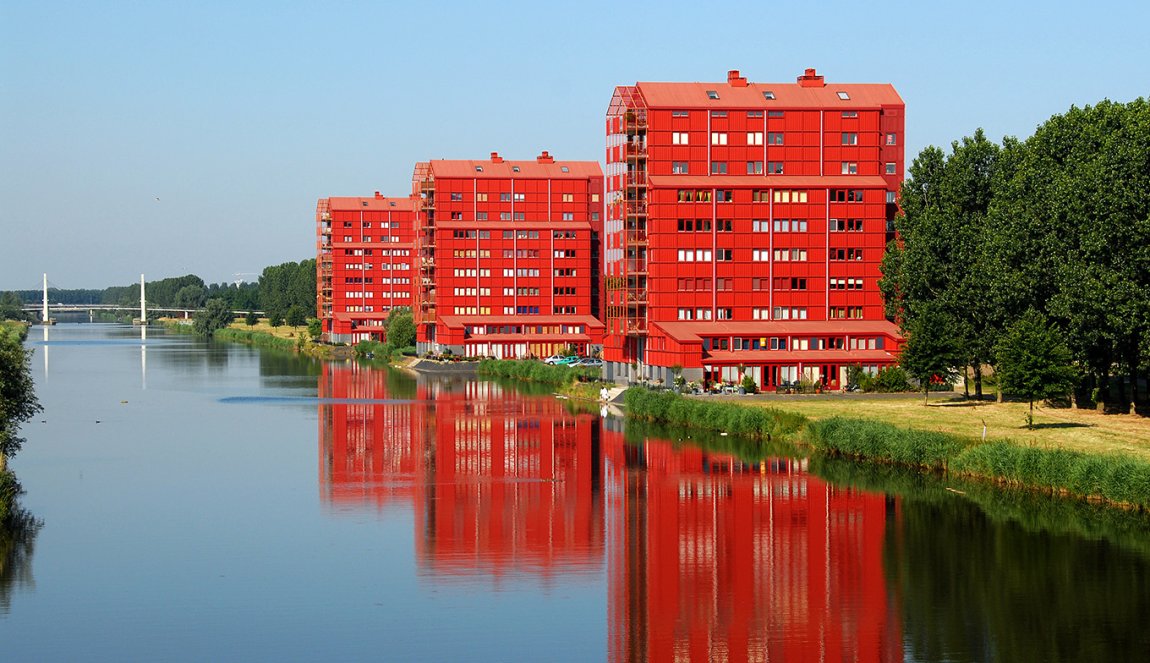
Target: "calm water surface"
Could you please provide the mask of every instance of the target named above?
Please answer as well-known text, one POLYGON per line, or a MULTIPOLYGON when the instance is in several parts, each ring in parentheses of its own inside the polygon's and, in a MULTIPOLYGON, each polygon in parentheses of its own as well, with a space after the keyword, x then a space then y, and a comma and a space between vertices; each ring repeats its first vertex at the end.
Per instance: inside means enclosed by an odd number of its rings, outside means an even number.
POLYGON ((738 460, 746 442, 721 437, 682 442, 683 432, 641 429, 545 394, 532 396, 493 382, 423 380, 349 364, 323 364, 235 345, 217 344, 114 325, 62 325, 28 338, 43 415, 25 426, 26 448, 11 463, 27 491, 22 503, 43 527, 0 534, 0 657, 4 660, 192 660, 907 661, 1146 660, 1150 655, 1150 530, 1144 517, 846 464, 779 456, 760 462, 738 460))

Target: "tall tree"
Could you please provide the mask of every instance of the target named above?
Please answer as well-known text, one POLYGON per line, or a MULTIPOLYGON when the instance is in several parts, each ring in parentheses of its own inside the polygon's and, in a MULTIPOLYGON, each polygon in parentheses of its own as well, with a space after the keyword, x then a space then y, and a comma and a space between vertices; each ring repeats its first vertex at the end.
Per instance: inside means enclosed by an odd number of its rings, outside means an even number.
POLYGON ((955 323, 939 304, 925 304, 906 327, 907 341, 900 354, 900 364, 906 373, 917 380, 924 393, 924 406, 928 403, 930 386, 935 380, 950 381, 956 376, 956 367, 962 365, 964 355, 960 340, 954 333, 955 323))
POLYGON ((7 458, 20 450, 24 440, 17 435, 20 425, 32 417, 42 409, 35 394, 30 368, 31 350, 24 349, 22 341, 27 329, 22 325, 0 324, 0 472, 6 471, 7 458))

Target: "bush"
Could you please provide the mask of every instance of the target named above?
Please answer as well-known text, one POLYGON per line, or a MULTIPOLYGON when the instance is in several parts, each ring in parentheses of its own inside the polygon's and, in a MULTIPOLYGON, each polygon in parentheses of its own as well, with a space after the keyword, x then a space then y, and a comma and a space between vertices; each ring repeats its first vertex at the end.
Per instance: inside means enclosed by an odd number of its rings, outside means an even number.
POLYGON ((477 370, 480 375, 512 378, 530 382, 559 385, 568 385, 577 381, 588 382, 597 381, 600 377, 599 369, 587 367, 573 368, 549 365, 537 360, 506 360, 482 359, 477 370))
POLYGON ((830 454, 929 469, 945 470, 951 458, 971 443, 963 438, 942 433, 901 428, 888 423, 838 417, 833 417, 809 423, 806 428, 807 441, 818 449, 830 454))

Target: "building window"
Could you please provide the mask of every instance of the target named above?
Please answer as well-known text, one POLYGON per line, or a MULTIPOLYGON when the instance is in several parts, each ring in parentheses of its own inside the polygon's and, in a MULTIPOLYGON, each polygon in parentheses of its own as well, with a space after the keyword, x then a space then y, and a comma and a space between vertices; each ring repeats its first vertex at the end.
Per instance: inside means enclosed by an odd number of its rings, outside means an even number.
POLYGON ((724 118, 728 117, 728 112, 721 110, 712 110, 711 113, 711 117, 716 118, 724 118))
POLYGON ((853 132, 843 132, 841 135, 841 145, 847 146, 848 145, 858 145, 858 134, 853 132))
POLYGON ((719 93, 715 90, 707 90, 706 92, 708 99, 715 100, 719 100, 719 93))
POLYGON ((500 196, 500 201, 503 202, 510 202, 511 200, 511 194, 509 193, 501 193, 500 196))
POLYGON ((770 132, 767 136, 769 146, 770 145, 784 145, 784 132, 770 132))
POLYGON ((849 94, 847 92, 843 91, 838 91, 836 94, 840 100, 849 100, 850 98, 849 94))
POLYGON ((728 308, 719 308, 717 311, 717 319, 722 320, 728 320, 732 319, 732 309, 728 308))
POLYGON ((688 111, 686 110, 671 110, 671 117, 688 117, 688 111))
POLYGON ((505 221, 510 221, 511 219, 511 213, 509 212, 501 212, 500 215, 500 220, 505 221))
POLYGON ((762 262, 768 262, 770 259, 770 250, 766 249, 753 249, 753 261, 762 262))
POLYGON ((766 90, 762 92, 762 93, 765 100, 775 100, 775 93, 770 90, 766 90))
POLYGON ((886 191, 886 204, 892 204, 896 203, 896 192, 892 191, 886 191))
POLYGON ((844 111, 840 114, 842 118, 847 119, 858 118, 858 111, 844 111))
POLYGON ((763 145, 763 132, 747 132, 746 136, 747 138, 747 145, 763 145))
POLYGON ((451 212, 451 217, 450 215, 451 220, 462 220, 462 212, 451 212))
POLYGON ((784 174, 784 162, 767 162, 767 174, 784 174))
POLYGON ((463 197, 461 192, 450 192, 450 201, 462 201, 463 197))
POLYGON ((565 221, 573 221, 574 217, 573 213, 569 212, 566 212, 562 213, 562 220, 565 221))
POLYGON ((715 193, 716 202, 733 202, 733 190, 716 190, 715 193))
POLYGON ((727 132, 712 132, 711 137, 711 145, 727 145, 728 141, 727 132))
POLYGON ((689 144, 689 132, 672 132, 672 144, 677 145, 685 145, 689 144))
POLYGON ((712 162, 711 167, 711 174, 727 174, 727 162, 712 162))
POLYGON ((893 133, 886 133, 886 145, 892 146, 897 144, 897 134, 893 133))
POLYGON ((747 115, 746 115, 748 119, 761 118, 765 115, 762 110, 752 110, 751 111, 747 111, 747 115))
POLYGON ((477 212, 476 216, 477 220, 484 221, 488 219, 488 216, 487 212, 477 212))
POLYGON ((476 193, 476 201, 480 202, 484 202, 488 201, 488 194, 486 193, 476 193))
POLYGON ((717 261, 731 261, 733 258, 733 249, 716 249, 715 254, 717 261))
POLYGON ((524 202, 525 200, 525 194, 523 193, 515 193, 513 199, 517 202, 524 202))
POLYGON ((896 174, 896 163, 890 162, 885 163, 885 174, 892 175, 896 174))
POLYGON ((570 193, 565 193, 563 194, 562 195, 562 202, 573 202, 574 200, 574 194, 570 193))
POLYGON ((675 174, 688 174, 688 162, 672 162, 672 172, 675 174))
POLYGON ((767 118, 780 118, 784 117, 784 111, 780 110, 771 110, 767 111, 767 118))
POLYGON ((845 175, 849 174, 853 175, 858 173, 858 166, 857 162, 842 162, 841 168, 842 168, 841 174, 845 175))

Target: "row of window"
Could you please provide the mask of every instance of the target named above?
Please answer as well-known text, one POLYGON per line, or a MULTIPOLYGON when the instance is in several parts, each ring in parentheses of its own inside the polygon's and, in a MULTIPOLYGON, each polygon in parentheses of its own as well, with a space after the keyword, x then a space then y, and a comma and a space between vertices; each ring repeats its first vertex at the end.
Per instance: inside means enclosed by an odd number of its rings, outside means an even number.
POLYGON ((500 334, 504 335, 517 334, 583 334, 585 330, 584 325, 564 325, 494 325, 472 326, 468 325, 464 327, 465 334, 473 335, 500 334))
MULTIPOLYGON (((499 193, 499 202, 525 202, 527 198, 525 193, 521 192, 512 193, 508 192, 499 193)), ((479 192, 475 194, 475 202, 488 202, 490 194, 485 192, 479 192)), ((450 200, 454 202, 460 202, 464 200, 464 194, 461 192, 451 192, 449 195, 450 200)), ((561 196, 561 202, 575 202, 575 193, 563 193, 561 196)), ((590 202, 599 202, 599 193, 590 193, 590 202)))
POLYGON ((358 242, 361 243, 369 243, 373 242, 380 243, 398 243, 404 240, 397 236, 378 236, 374 238, 371 236, 364 236, 357 238, 346 234, 343 238, 343 242, 348 243, 358 242))
MULTIPOLYGON (((499 216, 499 220, 504 221, 526 221, 526 216, 524 212, 513 212, 500 212, 499 216)), ((575 221, 575 214, 571 212, 562 212, 560 220, 565 221, 575 221)), ((475 220, 480 221, 485 221, 489 220, 488 213, 484 211, 476 212, 475 220)), ((455 221, 464 220, 463 212, 451 212, 450 219, 455 221)), ((599 216, 599 212, 592 212, 590 216, 592 220, 598 220, 599 216)), ((539 219, 545 221, 548 219, 539 219)))
MULTIPOLYGON (((679 308, 677 312, 677 319, 686 321, 693 320, 712 320, 712 309, 708 308, 679 308)), ((728 308, 719 308, 714 310, 714 317, 719 320, 727 320, 732 319, 733 315, 732 309, 728 308)))
MULTIPOLYGON (((729 132, 711 131, 710 136, 710 145, 715 146, 725 146, 729 144, 729 132)), ((673 131, 671 135, 672 145, 690 145, 690 132, 684 131, 673 131)), ((764 132, 746 132, 745 146, 763 146, 764 132)), ((853 146, 858 145, 858 132, 841 132, 841 146, 853 146)), ((784 145, 784 132, 766 132, 767 145, 784 145)), ((885 133, 885 144, 889 146, 897 146, 897 133, 885 133)))
MULTIPOLYGON (((401 222, 397 221, 392 221, 388 222, 379 222, 378 228, 383 229, 397 229, 401 227, 401 222)), ((359 222, 345 221, 341 223, 343 228, 348 229, 355 227, 355 226, 359 222)), ((373 227, 373 221, 362 221, 362 228, 369 229, 373 227)), ((325 228, 330 227, 325 223, 325 228)))
POLYGON ((341 293, 344 298, 355 298, 362 299, 375 298, 377 295, 381 298, 411 298, 411 291, 404 291, 399 291, 374 293, 373 291, 348 291, 341 293))
MULTIPOLYGON (((379 270, 411 270, 411 265, 407 263, 381 263, 377 266, 379 270)), ((343 266, 345 270, 362 270, 369 271, 377 268, 373 263, 350 263, 343 266)))
POLYGON ((849 345, 850 350, 885 349, 885 337, 851 337, 848 344, 843 337, 788 337, 775 337, 735 337, 731 338, 721 337, 716 338, 704 337, 702 341, 703 350, 770 350, 774 351, 787 350, 843 350, 849 345))
MULTIPOLYGON (((453 270, 454 277, 471 278, 488 278, 492 275, 489 268, 457 268, 453 270)), ((539 269, 519 268, 520 269, 506 268, 503 272, 504 277, 537 277, 541 274, 539 269)), ((573 268, 566 268, 562 269, 555 269, 553 273, 555 277, 573 277, 577 275, 577 270, 573 268)))
POLYGON ((376 249, 345 249, 342 255, 349 256, 374 256, 372 255, 399 257, 406 257, 411 255, 411 249, 380 249, 376 254, 376 249))
MULTIPOLYGON (((364 284, 369 285, 374 284, 375 280, 373 277, 345 277, 344 284, 355 284, 353 285, 364 284)), ((387 285, 394 284, 398 284, 402 285, 411 283, 410 278, 390 277, 383 277, 379 279, 379 283, 387 285)))
MULTIPOLYGON (((766 117, 775 118, 785 117, 785 111, 773 109, 766 111, 766 117)), ((764 110, 748 110, 745 115, 748 119, 764 117, 764 110)), ((841 118, 846 119, 858 118, 858 110, 846 110, 841 112, 841 118)), ((690 111, 683 109, 671 110, 671 117, 689 117, 690 111)), ((717 118, 728 117, 730 113, 726 110, 711 110, 710 115, 717 118)), ((771 101, 775 100, 775 93, 766 89, 763 93, 764 100, 771 101)), ((719 93, 715 90, 707 90, 708 99, 719 100, 719 93)), ((849 100, 849 95, 845 92, 839 92, 840 99, 849 100)))

